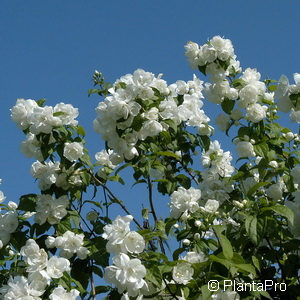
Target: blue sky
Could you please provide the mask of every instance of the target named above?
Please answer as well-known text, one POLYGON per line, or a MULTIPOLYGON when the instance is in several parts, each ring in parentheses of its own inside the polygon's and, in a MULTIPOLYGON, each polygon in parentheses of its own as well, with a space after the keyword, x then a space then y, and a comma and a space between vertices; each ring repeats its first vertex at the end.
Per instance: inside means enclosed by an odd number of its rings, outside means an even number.
MULTIPOLYGON (((157 1, 105 1, 93 0, 85 1, 63 0, 41 1, 33 0, 21 1, 1 0, 0 5, 0 101, 1 106, 0 137, 1 141, 0 176, 3 180, 1 188, 10 200, 17 201, 20 195, 30 193, 37 188, 29 172, 32 160, 24 158, 19 149, 19 145, 24 138, 23 134, 10 119, 9 109, 13 106, 17 98, 47 99, 50 106, 60 102, 71 103, 80 110, 79 120, 88 133, 87 145, 92 155, 104 147, 99 136, 92 130, 92 122, 95 117, 94 109, 99 101, 97 97, 87 98, 87 90, 92 87, 91 76, 95 69, 103 72, 107 80, 112 81, 124 74, 131 73, 139 67, 154 73, 163 73, 166 80, 170 83, 179 79, 186 80, 191 79, 194 71, 190 69, 184 56, 184 44, 190 40, 203 44, 209 37, 220 35, 232 40, 237 54, 243 68, 250 67, 257 68, 263 76, 278 79, 281 74, 285 74, 291 79, 293 72, 300 72, 300 62, 299 57, 300 39, 297 31, 300 27, 300 1, 294 1, 255 0, 249 1, 203 1, 189 0, 157 1)), ((129 207, 135 207, 143 194, 131 189, 128 193, 129 207)), ((225 149, 229 141, 221 137, 221 143, 225 149)))

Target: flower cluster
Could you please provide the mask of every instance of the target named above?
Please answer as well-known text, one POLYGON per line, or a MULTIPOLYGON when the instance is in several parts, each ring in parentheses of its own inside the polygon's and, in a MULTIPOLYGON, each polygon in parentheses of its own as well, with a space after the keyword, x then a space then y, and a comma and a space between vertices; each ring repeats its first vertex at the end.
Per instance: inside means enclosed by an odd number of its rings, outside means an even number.
POLYGON ((178 81, 168 86, 166 82, 161 79, 161 75, 155 78, 154 74, 138 69, 132 74, 128 74, 118 79, 110 90, 109 88, 110 95, 105 98, 104 102, 100 102, 96 109, 97 117, 94 121, 94 129, 101 134, 103 139, 107 141, 108 147, 112 149, 123 158, 130 160, 139 153, 137 146, 138 141, 143 141, 150 137, 154 137, 163 131, 167 131, 169 127, 167 120, 171 120, 178 125, 183 122, 190 126, 196 126, 204 132, 211 133, 207 124, 209 119, 201 108, 203 104, 201 100, 202 96, 202 82, 195 77, 191 82, 178 81))
MULTIPOLYGON (((21 299, 29 299, 40 300, 46 289, 50 285, 51 279, 61 278, 64 272, 70 272, 70 263, 67 259, 53 256, 48 260, 48 255, 45 250, 40 248, 34 240, 29 239, 21 249, 20 253, 24 258, 26 265, 26 272, 28 273, 28 277, 22 276, 11 277, 6 285, 0 289, 0 292, 4 300, 21 299)), ((55 298, 59 291, 63 296, 66 292, 62 287, 58 287, 60 291, 56 288, 50 296, 50 299, 59 299, 55 298)), ((74 300, 78 296, 79 292, 74 289, 70 293, 74 300)))
POLYGON ((61 256, 68 259, 72 257, 75 253, 79 258, 80 259, 86 259, 88 254, 89 254, 89 250, 85 247, 83 247, 84 240, 84 235, 82 234, 74 234, 76 233, 69 231, 67 231, 61 236, 56 237, 48 236, 46 242, 46 246, 49 248, 59 248, 60 250, 60 256, 61 256))
POLYGON ((104 232, 102 237, 107 240, 106 248, 108 252, 116 254, 113 258, 113 265, 109 266, 105 269, 104 277, 106 281, 115 285, 118 289, 119 293, 122 293, 126 290, 129 296, 137 296, 141 288, 146 288, 147 284, 144 278, 146 274, 146 269, 138 258, 131 259, 126 253, 141 253, 145 247, 145 242, 142 236, 138 233, 130 230, 130 223, 133 219, 132 215, 128 215, 123 217, 119 216, 110 224, 104 226, 104 232))
POLYGON ((298 101, 300 92, 300 74, 295 72, 294 77, 295 84, 290 85, 289 82, 288 78, 284 75, 280 76, 278 87, 276 91, 276 95, 279 100, 278 105, 278 110, 282 111, 283 112, 290 112, 290 117, 293 122, 300 123, 300 102, 298 101))
POLYGON ((56 107, 48 106, 39 106, 37 102, 33 100, 18 99, 16 104, 11 110, 11 117, 22 130, 28 129, 31 133, 36 135, 40 133, 50 134, 53 128, 58 127, 65 125, 71 125, 76 126, 78 122, 74 119, 78 116, 78 109, 69 104, 60 103, 54 106, 56 107))

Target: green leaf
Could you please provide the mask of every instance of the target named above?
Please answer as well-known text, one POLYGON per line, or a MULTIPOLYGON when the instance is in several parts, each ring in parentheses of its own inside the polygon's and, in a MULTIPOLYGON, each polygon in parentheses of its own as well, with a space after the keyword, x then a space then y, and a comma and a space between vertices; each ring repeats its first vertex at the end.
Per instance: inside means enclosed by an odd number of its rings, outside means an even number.
POLYGON ((200 136, 202 147, 205 151, 208 151, 210 144, 210 138, 208 136, 204 135, 203 135, 201 136, 200 136))
POLYGON ((224 112, 228 114, 230 114, 235 104, 235 101, 234 100, 230 100, 226 98, 221 104, 221 106, 224 112))
POLYGON ((233 251, 232 246, 230 242, 225 235, 222 234, 222 232, 224 228, 223 226, 215 225, 213 226, 212 226, 216 234, 219 239, 223 252, 224 256, 228 259, 232 259, 233 255, 233 251))
POLYGON ((153 265, 147 269, 146 277, 145 278, 149 280, 151 282, 156 286, 160 288, 161 286, 162 280, 162 276, 160 270, 157 266, 153 266, 153 265))
POLYGON ((174 158, 178 160, 180 159, 180 157, 174 153, 169 151, 160 151, 155 153, 157 154, 155 155, 161 156, 165 156, 174 158))
POLYGON ((199 71, 206 76, 206 65, 202 65, 204 66, 198 66, 199 71))
POLYGON ((54 112, 53 115, 55 117, 65 115, 65 112, 59 111, 58 112, 54 112))
POLYGON ((212 293, 213 292, 209 290, 208 285, 203 285, 201 288, 202 298, 200 299, 205 300, 211 300, 212 298, 211 299, 212 293))
POLYGON ((36 207, 37 195, 35 194, 28 194, 20 197, 19 205, 18 206, 18 210, 28 211, 32 212, 36 211, 36 207))
POLYGON ((256 274, 255 268, 250 264, 235 264, 235 268, 236 266, 239 270, 248 272, 252 274, 256 274))
POLYGON ((260 270, 260 264, 258 259, 254 256, 252 256, 252 260, 253 264, 257 269, 259 272, 260 270))
POLYGON ((85 136, 85 131, 83 127, 79 125, 77 127, 77 133, 82 136, 85 136))
POLYGON ((257 245, 258 241, 257 232, 257 217, 253 215, 249 215, 246 217, 245 224, 246 231, 253 243, 257 245))
POLYGON ((269 182, 261 182, 257 183, 249 189, 248 193, 247 194, 248 197, 252 196, 259 188, 269 184, 269 182))
POLYGON ((286 218, 292 225, 294 222, 294 214, 292 210, 286 206, 284 205, 277 204, 277 205, 269 207, 263 208, 261 209, 264 210, 271 210, 286 218))
POLYGON ((254 145, 254 150, 259 156, 267 158, 266 157, 268 156, 269 148, 267 144, 265 143, 259 143, 261 144, 254 145))

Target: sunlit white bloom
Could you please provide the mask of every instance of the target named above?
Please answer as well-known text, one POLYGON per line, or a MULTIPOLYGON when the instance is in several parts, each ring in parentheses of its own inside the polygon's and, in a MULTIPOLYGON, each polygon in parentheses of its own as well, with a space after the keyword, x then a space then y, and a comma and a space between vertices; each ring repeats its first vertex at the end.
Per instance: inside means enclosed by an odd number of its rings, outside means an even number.
POLYGON ((295 110, 293 107, 291 110, 290 117, 292 121, 296 123, 300 123, 300 110, 295 110))
POLYGON ((74 254, 77 254, 80 259, 86 259, 86 258, 89 253, 88 249, 84 247, 83 246, 84 240, 84 235, 82 234, 74 234, 76 233, 70 231, 66 231, 62 236, 58 236, 57 238, 53 239, 53 237, 49 236, 46 241, 49 248, 51 248, 55 247, 60 249, 60 256, 70 259, 74 254))
POLYGON ((56 104, 53 110, 54 114, 57 114, 57 118, 60 119, 60 125, 69 125, 76 126, 78 123, 78 121, 74 119, 77 118, 79 114, 78 112, 78 108, 74 108, 71 104, 59 103, 57 104, 56 104))
POLYGON ((55 184, 58 176, 58 171, 60 170, 59 166, 59 162, 54 163, 51 161, 43 163, 37 161, 32 164, 31 171, 32 176, 38 179, 39 179, 39 186, 41 190, 45 190, 49 189, 52 184, 55 184))
POLYGON ((70 292, 68 292, 61 286, 57 286, 52 292, 49 297, 50 300, 76 300, 76 299, 79 295, 80 294, 78 290, 72 288, 70 292))
POLYGON ((269 166, 273 168, 278 168, 278 164, 277 161, 273 160, 269 162, 269 166))
POLYGON ((118 216, 113 222, 114 223, 104 226, 104 234, 101 236, 109 241, 106 243, 106 248, 109 253, 121 253, 119 252, 128 253, 126 252, 133 253, 140 253, 144 250, 145 246, 145 242, 142 236, 138 233, 130 230, 129 226, 132 220, 132 216, 128 215, 129 216, 122 217, 118 216))
POLYGON ((32 157, 40 161, 43 161, 43 157, 40 146, 41 146, 40 142, 37 140, 35 135, 31 133, 28 133, 26 140, 21 143, 21 152, 27 157, 32 157))
POLYGON ((267 106, 263 106, 257 103, 249 105, 246 109, 247 110, 246 117, 249 121, 256 123, 260 121, 266 117, 266 114, 267 106))
POLYGON ((173 268, 172 275, 174 281, 179 284, 183 284, 186 285, 192 278, 194 273, 194 269, 192 268, 190 263, 180 262, 173 268))
POLYGON ((219 202, 215 200, 211 199, 208 199, 204 207, 201 207, 201 211, 202 210, 209 213, 213 213, 217 211, 219 207, 219 202))
POLYGON ((12 119, 16 122, 18 126, 22 128, 23 130, 28 128, 30 126, 30 122, 29 118, 33 112, 34 108, 38 107, 37 103, 33 100, 29 99, 28 100, 22 99, 17 99, 16 105, 11 109, 11 115, 12 119))
POLYGON ((67 214, 67 210, 66 209, 69 204, 69 201, 67 196, 65 195, 58 198, 54 198, 54 197, 48 194, 41 194, 43 195, 38 195, 36 205, 36 210, 35 219, 37 223, 41 225, 45 223, 46 221, 50 224, 56 224, 67 214))
POLYGON ((146 268, 142 264, 140 260, 136 258, 132 259, 127 255, 123 253, 121 253, 112 258, 113 265, 109 266, 105 268, 104 278, 107 282, 112 284, 116 286, 120 294, 127 290, 128 295, 134 297, 138 295, 140 289, 147 285, 144 279, 146 272, 146 268))
POLYGON ((199 203, 198 203, 201 197, 201 191, 192 187, 191 188, 187 190, 183 187, 179 187, 178 190, 173 192, 171 196, 170 207, 170 209, 171 217, 176 218, 180 217, 185 217, 185 218, 191 213, 196 212, 199 208, 199 203))
POLYGON ((95 154, 95 159, 96 159, 98 164, 104 166, 106 166, 112 169, 114 169, 118 164, 122 162, 122 160, 121 156, 114 152, 114 151, 110 149, 108 150, 103 150, 95 154))
POLYGON ((63 155, 70 161, 74 161, 79 159, 84 155, 82 143, 74 142, 71 143, 66 143, 65 142, 63 155))
POLYGON ((202 252, 201 251, 197 252, 187 252, 185 256, 180 259, 185 260, 189 262, 190 263, 199 263, 207 261, 208 260, 207 256, 202 252))
POLYGON ((6 198, 4 195, 4 194, 1 190, 0 193, 0 203, 2 203, 6 198))
POLYGON ((255 156, 254 148, 252 144, 250 142, 246 141, 239 141, 236 145, 236 150, 237 152, 240 157, 251 157, 255 156))
POLYGON ((52 256, 48 261, 47 266, 47 270, 46 268, 48 275, 52 278, 58 278, 62 277, 64 272, 69 272, 70 270, 70 261, 67 259, 60 257, 52 256))
POLYGON ((223 177, 227 177, 231 175, 233 173, 234 169, 231 165, 230 163, 232 159, 232 157, 229 151, 225 152, 222 150, 218 141, 212 141, 214 142, 210 142, 210 145, 208 150, 202 154, 202 163, 205 168, 209 168, 210 172, 212 173, 216 173, 223 177))
POLYGON ((39 300, 43 299, 39 296, 43 296, 44 290, 38 290, 33 287, 31 282, 26 278, 23 276, 16 276, 14 277, 10 277, 7 284, 0 288, 0 294, 2 295, 2 299, 7 300, 14 300, 18 299, 31 300, 39 300))

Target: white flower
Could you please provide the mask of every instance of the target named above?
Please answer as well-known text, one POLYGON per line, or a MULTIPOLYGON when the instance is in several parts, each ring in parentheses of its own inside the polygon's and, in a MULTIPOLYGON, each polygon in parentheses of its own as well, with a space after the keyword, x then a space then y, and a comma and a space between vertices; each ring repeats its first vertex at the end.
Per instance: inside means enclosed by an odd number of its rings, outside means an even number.
POLYGON ((239 141, 236 145, 236 149, 240 157, 251 157, 255 156, 254 148, 252 144, 250 142, 244 141, 239 141))
POLYGON ((278 164, 277 161, 273 160, 269 162, 269 166, 273 168, 278 168, 278 164))
POLYGON ((144 250, 145 246, 145 242, 142 236, 138 233, 130 230, 129 226, 133 216, 129 215, 128 216, 122 217, 118 216, 111 225, 104 226, 104 234, 101 236, 109 241, 106 243, 106 248, 109 253, 121 253, 119 252, 128 253, 126 252, 135 253, 140 253, 144 250))
POLYGON ((40 147, 40 142, 37 140, 35 135, 31 133, 30 132, 27 136, 27 139, 21 143, 21 152, 27 157, 32 157, 40 161, 43 161, 43 156, 40 147))
POLYGON ((295 110, 293 107, 291 110, 290 117, 292 121, 296 123, 300 123, 300 110, 295 110))
POLYGON ((68 292, 61 286, 59 286, 54 289, 49 297, 50 300, 76 300, 76 299, 79 295, 79 291, 75 289, 73 289, 69 292, 68 292))
MULTIPOLYGON (((145 246, 145 242, 143 237, 138 233, 133 231, 131 231, 125 236, 124 241, 122 246, 126 249, 125 250, 131 253, 140 253, 144 250, 145 246)), ((121 251, 124 252, 126 251, 121 251)))
POLYGON ((205 168, 210 168, 209 170, 211 174, 216 173, 223 177, 227 177, 231 175, 235 169, 231 166, 230 162, 232 159, 232 157, 229 151, 225 152, 222 150, 218 141, 212 141, 214 142, 210 142, 210 145, 209 150, 202 154, 202 163, 205 168))
POLYGON ((47 266, 48 258, 48 256, 44 249, 40 249, 38 245, 33 239, 29 239, 28 241, 27 239, 25 246, 21 247, 20 254, 25 257, 25 261, 27 265, 26 271, 30 273, 41 271, 47 266))
POLYGON ((213 213, 217 211, 219 207, 219 202, 215 200, 209 199, 208 199, 204 207, 201 207, 202 210, 209 213, 213 213))
POLYGON ((76 234, 70 231, 66 231, 63 235, 58 237, 57 237, 54 242, 52 237, 47 237, 47 242, 48 246, 53 247, 61 248, 60 255, 61 256, 69 259, 70 258, 75 254, 76 254, 76 252, 80 259, 86 259, 86 258, 89 253, 90 252, 86 249, 88 248, 83 247, 84 240, 84 235, 82 234, 76 234))
POLYGON ((30 300, 41 300, 40 295, 41 297, 44 292, 44 290, 37 290, 33 287, 31 282, 26 278, 23 276, 17 276, 13 277, 10 277, 7 284, 1 288, 0 287, 0 292, 5 300, 15 300, 19 299, 30 300))
POLYGON ((15 211, 9 211, 4 214, 0 214, 0 232, 5 233, 12 233, 17 229, 18 225, 18 213, 15 211))
POLYGON ((173 269, 172 274, 173 280, 177 282, 178 284, 182 284, 186 285, 192 278, 194 273, 194 269, 192 268, 190 263, 180 262, 182 263, 178 263, 173 269))
POLYGON ((1 190, 0 193, 0 203, 2 203, 6 198, 4 195, 4 194, 1 190))
POLYGON ((78 108, 74 108, 71 104, 60 103, 55 105, 54 110, 53 108, 54 113, 58 114, 57 118, 58 117, 60 119, 61 125, 71 125, 76 126, 78 123, 78 121, 74 119, 79 115, 78 110, 78 108))
POLYGON ((51 196, 52 195, 46 194, 42 194, 44 195, 38 195, 37 201, 36 204, 36 211, 35 218, 36 222, 40 225, 44 224, 47 220, 50 225, 59 223, 59 222, 63 217, 67 215, 67 211, 66 209, 69 204, 69 201, 67 196, 65 195, 60 197, 56 199, 51 196))
POLYGON ((145 140, 148 136, 155 136, 159 134, 163 129, 162 125, 157 121, 155 120, 147 120, 143 125, 140 131, 139 132, 139 137, 141 140, 145 140))
POLYGON ((58 176, 58 171, 60 170, 59 166, 59 162, 54 163, 51 161, 43 163, 37 161, 32 164, 31 170, 32 176, 38 179, 39 179, 39 186, 42 191, 46 190, 50 188, 52 184, 55 184, 58 176))
POLYGON ((118 288, 118 292, 122 293, 126 290, 129 296, 135 297, 139 294, 139 290, 146 285, 144 278, 146 274, 146 268, 142 265, 140 260, 136 258, 130 260, 129 256, 123 253, 121 253, 111 259, 113 260, 113 265, 109 266, 105 268, 104 279, 109 283, 114 284, 118 288))
POLYGON ((173 192, 171 196, 170 207, 171 213, 171 217, 176 218, 178 218, 183 213, 182 217, 187 217, 189 213, 193 213, 199 209, 199 205, 198 202, 201 197, 201 191, 192 187, 191 188, 187 190, 183 187, 179 187, 177 191, 173 192))
POLYGON ((126 235, 126 234, 130 232, 130 223, 133 219, 132 215, 128 215, 123 217, 119 216, 112 222, 112 224, 105 225, 103 229, 105 233, 101 234, 104 239, 113 240, 117 240, 121 239, 123 240, 126 235))
POLYGON ((22 99, 17 99, 16 105, 11 109, 11 115, 12 119, 16 122, 18 126, 22 128, 23 130, 28 128, 30 126, 30 122, 29 119, 34 109, 34 108, 38 107, 37 103, 33 100, 29 99, 28 100, 22 99))
POLYGON ((84 154, 83 150, 83 146, 81 143, 75 142, 71 142, 73 143, 65 143, 63 155, 70 161, 74 161, 80 159, 84 154))
POLYGON ((18 206, 19 205, 12 201, 9 201, 7 205, 8 205, 8 209, 9 208, 12 210, 16 210, 18 206))
POLYGON ((116 168, 117 165, 122 162, 122 157, 113 151, 114 150, 108 149, 110 150, 103 150, 95 154, 95 159, 96 159, 98 164, 104 166, 106 166, 112 169, 116 168))
POLYGON ((207 261, 208 260, 207 256, 202 252, 200 251, 198 252, 187 252, 185 256, 181 259, 188 261, 190 263, 199 263, 207 261))
POLYGON ((69 272, 70 270, 70 261, 67 259, 59 257, 53 256, 48 260, 47 267, 47 271, 48 275, 52 278, 58 278, 62 277, 64 272, 69 272))
POLYGON ((246 118, 250 121, 256 123, 260 121, 266 117, 266 113, 267 107, 265 106, 261 106, 261 105, 257 103, 249 105, 246 109, 247 111, 246 118))

